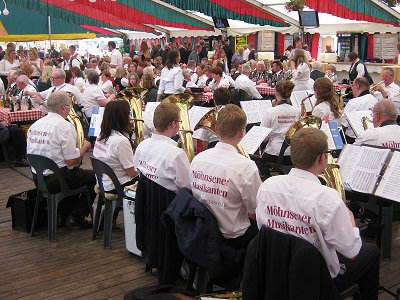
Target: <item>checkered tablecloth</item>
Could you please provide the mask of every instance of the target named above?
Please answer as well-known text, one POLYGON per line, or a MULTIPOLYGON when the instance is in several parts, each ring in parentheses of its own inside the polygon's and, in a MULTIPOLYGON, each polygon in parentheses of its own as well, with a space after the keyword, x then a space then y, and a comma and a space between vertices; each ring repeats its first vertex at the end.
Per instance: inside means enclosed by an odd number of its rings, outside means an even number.
POLYGON ((34 109, 31 110, 23 111, 10 112, 9 109, 1 108, 0 109, 0 120, 4 120, 10 122, 8 123, 19 122, 34 121, 44 117, 44 113, 41 110, 32 108, 34 109))
POLYGON ((266 86, 256 85, 256 87, 259 93, 263 95, 275 95, 275 89, 274 87, 270 87, 266 86))
POLYGON ((213 97, 213 93, 209 92, 205 92, 207 93, 198 93, 194 94, 194 99, 198 101, 201 101, 210 102, 210 101, 213 97))

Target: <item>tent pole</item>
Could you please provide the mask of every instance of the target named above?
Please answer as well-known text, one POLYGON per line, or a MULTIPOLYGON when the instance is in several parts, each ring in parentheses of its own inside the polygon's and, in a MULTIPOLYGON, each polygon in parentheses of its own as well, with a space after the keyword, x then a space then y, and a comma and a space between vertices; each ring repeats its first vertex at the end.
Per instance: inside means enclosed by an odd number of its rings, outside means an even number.
POLYGON ((51 19, 49 15, 48 17, 48 31, 50 43, 51 45, 52 41, 50 40, 52 40, 51 33, 51 19))

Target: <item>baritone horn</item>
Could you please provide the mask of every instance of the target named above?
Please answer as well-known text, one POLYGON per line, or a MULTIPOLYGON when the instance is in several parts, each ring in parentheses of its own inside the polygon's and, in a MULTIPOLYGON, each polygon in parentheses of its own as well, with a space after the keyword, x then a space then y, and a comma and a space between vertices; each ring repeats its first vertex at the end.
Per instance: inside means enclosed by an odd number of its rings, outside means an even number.
POLYGON ((190 163, 193 160, 194 156, 193 132, 190 127, 189 117, 188 115, 188 111, 194 104, 194 98, 189 94, 183 93, 181 94, 177 94, 171 95, 165 98, 162 102, 165 103, 174 103, 179 107, 180 111, 180 115, 181 121, 179 125, 179 135, 180 137, 178 142, 178 146, 182 148, 186 154, 190 163))
MULTIPOLYGON (((217 132, 216 131, 216 125, 218 117, 218 113, 222 108, 222 106, 216 106, 206 113, 199 121, 196 125, 194 129, 195 130, 202 128, 207 130, 214 134, 214 135, 218 136, 217 132)), ((239 143, 238 143, 236 147, 239 154, 240 154, 247 158, 251 158, 250 157, 248 153, 243 146, 239 143)))
MULTIPOLYGON (((329 152, 327 155, 327 166, 324 170, 323 173, 318 176, 326 185, 336 190, 344 202, 346 200, 343 182, 339 170, 339 165, 335 163, 334 159, 329 152)), ((314 116, 308 116, 301 119, 291 126, 287 132, 285 138, 285 142, 290 145, 291 138, 295 133, 298 130, 302 128, 315 128, 320 129, 322 124, 321 118, 314 116)))
POLYGON ((128 88, 121 91, 117 94, 117 98, 128 102, 130 106, 131 110, 132 118, 134 122, 134 127, 133 131, 135 136, 133 142, 133 143, 136 148, 144 139, 144 134, 143 125, 144 121, 142 117, 142 101, 148 92, 147 88, 135 87, 131 87, 133 88, 128 88))
MULTIPOLYGON (((75 95, 74 94, 70 92, 65 92, 67 93, 70 100, 70 109, 69 113, 67 117, 67 120, 73 125, 76 132, 76 147, 80 149, 81 149, 84 143, 85 137, 83 127, 79 117, 76 112, 74 108, 74 99, 75 95)), ((82 163, 83 158, 77 163, 76 167, 79 167, 82 163)))

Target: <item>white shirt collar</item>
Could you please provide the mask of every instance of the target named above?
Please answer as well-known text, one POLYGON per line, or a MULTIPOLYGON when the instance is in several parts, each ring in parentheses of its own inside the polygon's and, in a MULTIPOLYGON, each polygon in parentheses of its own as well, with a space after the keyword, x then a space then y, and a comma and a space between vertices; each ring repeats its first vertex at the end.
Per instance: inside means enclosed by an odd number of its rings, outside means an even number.
POLYGON ((177 146, 177 142, 176 142, 172 139, 163 135, 155 133, 152 133, 151 138, 154 138, 152 139, 163 141, 168 143, 174 146, 177 146))
POLYGON ((218 142, 215 147, 216 148, 224 149, 224 150, 237 152, 237 149, 233 146, 229 144, 222 142, 218 142))
POLYGON ((310 172, 301 169, 295 168, 293 168, 289 173, 289 175, 306 179, 316 182, 321 184, 319 180, 315 175, 310 172))

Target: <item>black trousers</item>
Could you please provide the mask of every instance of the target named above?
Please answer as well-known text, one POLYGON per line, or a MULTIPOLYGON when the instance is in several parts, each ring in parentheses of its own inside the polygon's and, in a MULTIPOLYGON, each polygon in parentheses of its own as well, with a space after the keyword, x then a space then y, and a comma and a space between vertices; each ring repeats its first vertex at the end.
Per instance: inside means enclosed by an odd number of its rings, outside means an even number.
POLYGON ((338 253, 339 261, 346 265, 346 271, 343 275, 339 275, 333 279, 336 286, 340 292, 344 291, 356 283, 360 286, 361 299, 366 300, 378 300, 378 293, 377 286, 379 282, 380 254, 380 250, 375 244, 367 243, 363 243, 359 253, 355 259, 351 260, 338 253))
POLYGON ((19 127, 16 125, 11 125, 7 127, 9 132, 9 142, 12 143, 13 147, 14 147, 16 156, 16 160, 20 160, 25 157, 26 153, 26 146, 27 148, 26 141, 24 131, 19 127))
POLYGON ((258 234, 259 230, 256 221, 252 219, 250 219, 250 226, 243 235, 236 238, 229 239, 225 239, 225 240, 231 247, 239 249, 246 248, 251 240, 258 234))
MULTIPOLYGON (((69 169, 65 167, 60 169, 63 176, 66 182, 70 189, 76 189, 87 185, 92 205, 94 201, 96 196, 94 189, 96 182, 95 174, 93 170, 86 170, 79 168, 69 169)), ((89 215, 89 210, 91 209, 88 205, 86 197, 83 196, 81 197, 77 195, 69 197, 61 201, 58 206, 58 215, 65 217, 69 215, 77 219, 84 217, 89 215)), ((50 193, 60 193, 60 187, 57 179, 55 175, 49 175, 46 179, 47 187, 50 193)), ((37 186, 37 178, 35 173, 34 175, 34 181, 37 186)))

